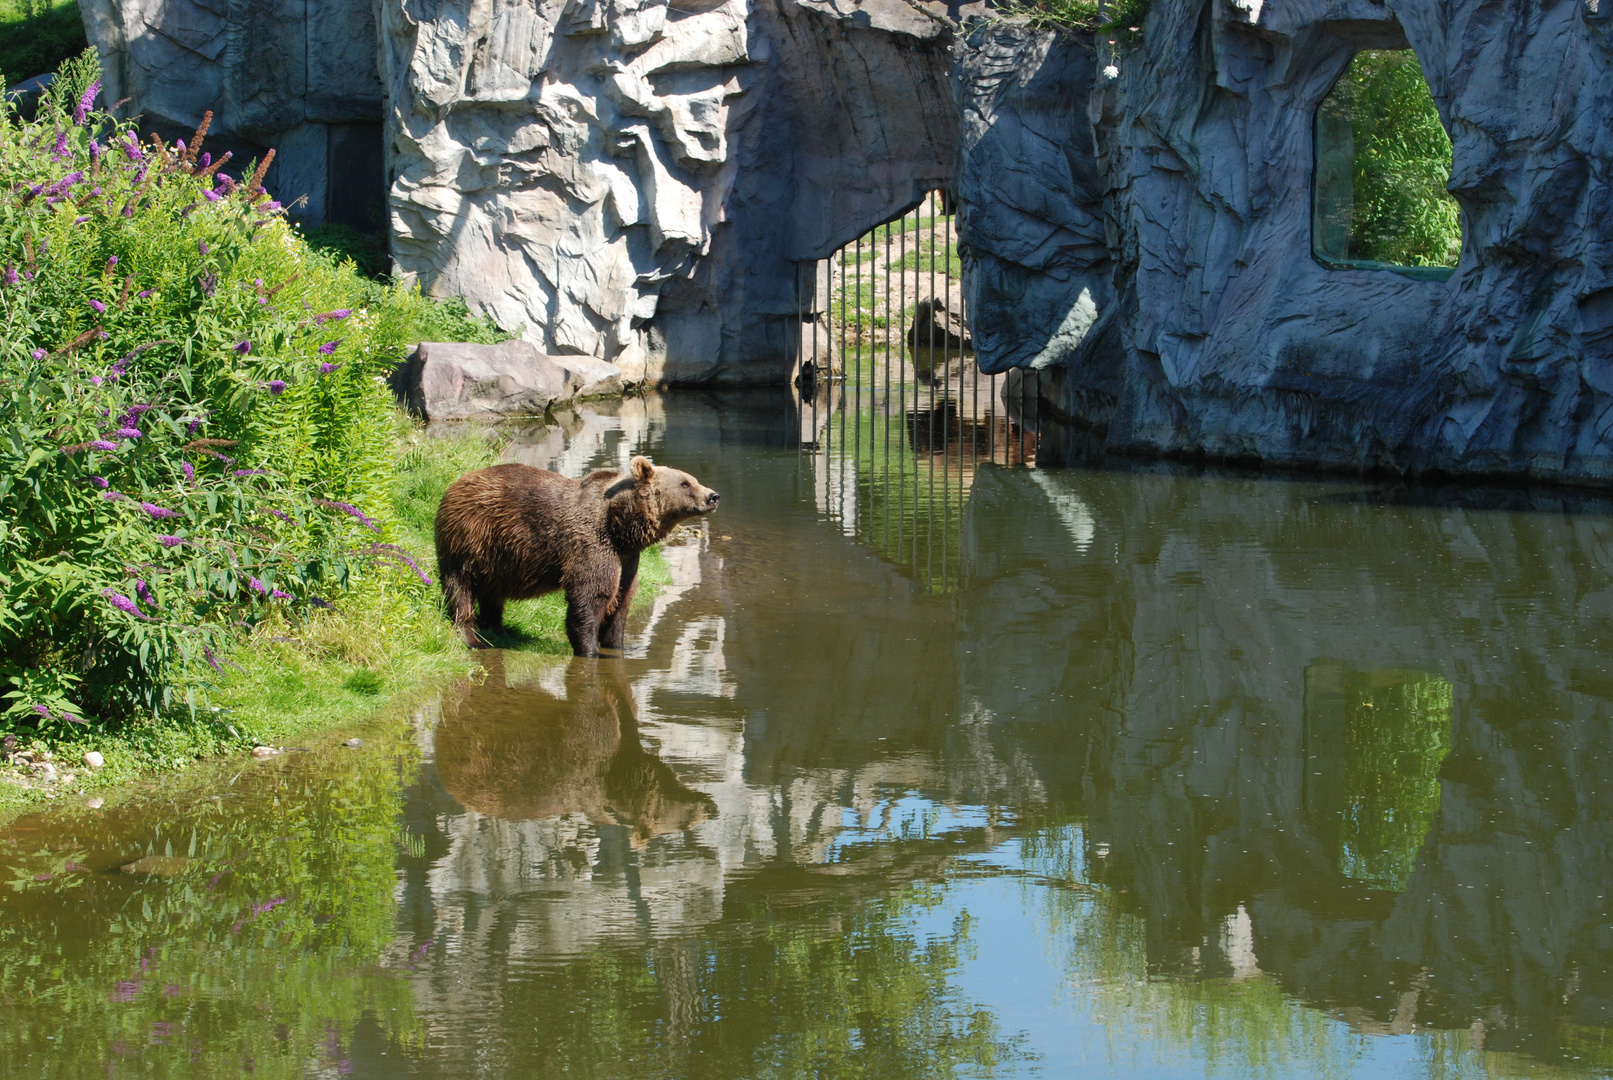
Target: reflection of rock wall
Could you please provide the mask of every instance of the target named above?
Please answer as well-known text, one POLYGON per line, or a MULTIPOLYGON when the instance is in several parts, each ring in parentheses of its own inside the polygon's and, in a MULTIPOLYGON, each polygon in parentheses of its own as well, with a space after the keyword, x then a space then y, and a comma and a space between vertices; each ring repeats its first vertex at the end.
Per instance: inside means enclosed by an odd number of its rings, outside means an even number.
POLYGON ((1364 1028, 1385 1024, 1408 993, 1419 1023, 1443 1028, 1487 1024, 1487 1046, 1550 1049, 1557 1023, 1613 1024, 1613 937, 1606 929, 1613 861, 1613 811, 1604 795, 1613 754, 1613 712, 1601 660, 1613 623, 1609 560, 1602 518, 1358 502, 1313 485, 1105 473, 1028 474, 986 469, 977 477, 963 544, 970 571, 961 590, 963 679, 983 707, 1002 719, 991 735, 1001 757, 1023 752, 1043 770, 1051 795, 1086 807, 1088 836, 1112 846, 1102 875, 1128 892, 1147 927, 1152 962, 1224 973, 1246 960, 1227 953, 1225 921, 1244 905, 1257 964, 1302 998, 1336 1005, 1364 1028), (1450 741, 1437 732, 1396 768, 1408 777, 1440 757, 1436 800, 1399 809, 1432 818, 1402 890, 1366 888, 1341 872, 1339 825, 1310 795, 1359 762, 1316 744, 1319 725, 1343 722, 1340 708, 1317 713, 1316 675, 1322 672, 1430 672, 1455 688, 1450 741), (1074 517, 1046 499, 1049 483, 1085 509, 1074 517), (1074 536, 1090 530, 1088 548, 1075 556, 1074 536))
POLYGON ((797 262, 821 259, 868 226, 905 208, 951 173, 955 133, 947 82, 948 24, 898 0, 866 0, 840 5, 812 0, 729 0, 714 3, 545 0, 535 8, 455 0, 420 13, 385 4, 381 17, 392 146, 394 253, 399 266, 437 295, 460 295, 507 327, 522 324, 545 352, 601 356, 657 382, 783 382, 798 345, 797 262))
MULTIPOLYGON (((981 250, 977 316, 1008 327, 1020 320, 1032 327, 987 356, 996 363, 1063 360, 1049 398, 1111 452, 1199 454, 1306 465, 1515 473, 1590 481, 1613 476, 1613 392, 1602 370, 1613 346, 1613 223, 1600 209, 1613 174, 1603 119, 1613 110, 1613 62, 1607 6, 1509 7, 1501 17, 1479 0, 1252 4, 1159 0, 1136 50, 1090 57, 1088 43, 996 29, 978 31, 961 63, 966 149, 984 165, 1010 155, 994 144, 1015 122, 1030 130, 1012 146, 1026 157, 1017 172, 1049 178, 1057 213, 1027 202, 1017 182, 967 211, 964 239, 981 250), (1389 271, 1325 269, 1309 252, 1313 112, 1357 47, 1403 47, 1415 48, 1455 147, 1451 189, 1462 206, 1465 232, 1462 260, 1450 281, 1415 280, 1389 271), (1064 178, 1099 175, 1119 299, 1086 312, 1084 277, 1040 264, 1048 252, 1029 243, 1043 234, 1072 256, 1082 227, 1094 224, 1098 192, 1064 178), (1033 92, 1039 83, 1067 79, 1089 95, 1092 138, 1033 92), (1117 335, 1093 334, 1079 351, 1063 340, 1062 313, 1112 315, 1117 335), (968 127, 970 117, 1004 114, 992 128, 968 127), (1054 358, 1040 344, 1049 333, 1062 341, 1054 358), (1092 73, 1113 61, 1118 77, 1092 73)), ((966 159, 961 170, 965 197, 992 193, 967 181, 977 163, 966 159)))

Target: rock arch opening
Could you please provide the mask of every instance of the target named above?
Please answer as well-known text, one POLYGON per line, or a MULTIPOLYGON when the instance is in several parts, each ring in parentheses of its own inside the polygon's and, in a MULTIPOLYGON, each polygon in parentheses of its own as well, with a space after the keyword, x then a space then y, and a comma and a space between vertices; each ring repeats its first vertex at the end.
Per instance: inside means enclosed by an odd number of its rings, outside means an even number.
POLYGON ((1386 269, 1444 281, 1456 266, 1463 242, 1460 208, 1447 188, 1452 173, 1452 142, 1442 123, 1417 57, 1410 49, 1360 49, 1317 107, 1315 119, 1315 164, 1312 212, 1312 252, 1326 267, 1346 269, 1386 269))

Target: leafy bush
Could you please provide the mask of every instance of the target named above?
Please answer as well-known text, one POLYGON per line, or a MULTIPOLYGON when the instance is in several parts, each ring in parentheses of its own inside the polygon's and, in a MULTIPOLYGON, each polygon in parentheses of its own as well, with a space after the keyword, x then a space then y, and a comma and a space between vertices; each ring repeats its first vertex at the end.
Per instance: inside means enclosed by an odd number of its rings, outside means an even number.
POLYGON ((1153 0, 1117 0, 1103 4, 1095 0, 1012 0, 997 7, 999 13, 1036 29, 1060 29, 1082 33, 1102 34, 1110 40, 1110 44, 1128 48, 1140 41, 1143 27, 1153 0))
POLYGON ((108 724, 191 701, 200 675, 224 662, 226 647, 268 614, 297 619, 362 573, 395 574, 423 589, 427 576, 407 553, 390 542, 394 407, 381 379, 415 341, 451 327, 490 337, 493 327, 391 286, 369 281, 304 244, 260 186, 267 159, 234 180, 202 150, 207 122, 189 143, 140 142, 135 130, 91 109, 97 68, 90 53, 64 66, 33 124, 0 116, 0 581, 0 727, 108 724))
POLYGON ((39 74, 55 70, 63 61, 80 53, 88 45, 77 2, 53 0, 0 0, 0 72, 8 85, 14 85, 39 74))
POLYGON ((352 262, 359 273, 367 278, 378 279, 385 274, 388 260, 380 239, 343 224, 327 223, 302 229, 302 237, 312 248, 326 254, 338 261, 347 260, 352 262))

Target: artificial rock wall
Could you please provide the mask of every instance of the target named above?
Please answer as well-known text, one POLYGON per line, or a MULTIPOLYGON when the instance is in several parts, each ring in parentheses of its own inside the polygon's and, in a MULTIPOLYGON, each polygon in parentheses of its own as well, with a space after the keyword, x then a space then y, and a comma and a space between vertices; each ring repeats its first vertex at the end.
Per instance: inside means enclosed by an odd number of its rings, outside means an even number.
POLYGON ((1124 51, 1074 37, 995 26, 977 30, 959 56, 957 84, 964 127, 960 182, 968 279, 983 367, 1040 366, 1048 402, 1074 425, 1078 452, 1181 456, 1313 467, 1517 475, 1596 483, 1613 475, 1613 218, 1605 213, 1613 161, 1605 117, 1613 114, 1613 4, 1492 5, 1475 0, 1305 0, 1281 4, 1219 0, 1155 0, 1140 46, 1124 51), (1327 270, 1309 253, 1314 110, 1358 47, 1415 49, 1455 148, 1451 189, 1463 209, 1463 257, 1448 282, 1417 280, 1384 270, 1327 270), (1043 198, 1032 183, 993 186, 987 179, 1011 160, 1015 175, 1045 178, 1053 193, 1043 198), (1004 144, 1004 129, 1014 123, 1029 132, 1004 144), (1102 225, 1104 252, 1087 242, 1102 225))
POLYGON ((950 81, 952 22, 907 0, 448 0, 431 4, 359 0, 84 0, 85 24, 106 61, 106 98, 170 138, 190 133, 208 108, 216 112, 209 150, 233 149, 239 162, 277 149, 268 187, 301 220, 390 228, 395 269, 434 295, 458 296, 550 354, 595 356, 620 364, 631 382, 784 382, 828 294, 820 261, 869 227, 916 204, 924 192, 950 182, 957 153, 950 81))
POLYGON ((477 0, 446 0, 429 8, 383 3, 380 19, 393 177, 390 198, 396 265, 438 294, 465 296, 507 328, 524 324, 529 338, 547 353, 601 356, 652 382, 784 382, 800 345, 797 276, 812 283, 816 261, 950 179, 955 155, 947 20, 900 0, 540 0, 534 5, 477 0))

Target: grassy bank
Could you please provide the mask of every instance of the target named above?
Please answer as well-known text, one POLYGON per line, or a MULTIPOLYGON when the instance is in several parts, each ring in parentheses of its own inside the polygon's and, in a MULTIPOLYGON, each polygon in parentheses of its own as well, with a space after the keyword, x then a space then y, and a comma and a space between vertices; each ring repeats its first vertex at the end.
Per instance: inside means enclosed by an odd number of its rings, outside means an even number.
MULTIPOLYGON (((0 766, 0 823, 31 808, 100 797, 112 802, 135 781, 225 755, 246 753, 255 745, 286 747, 336 741, 376 723, 401 718, 448 681, 477 673, 476 654, 463 645, 442 613, 436 591, 413 587, 403 575, 375 575, 357 583, 333 609, 298 618, 292 613, 261 622, 204 688, 207 705, 194 720, 183 714, 153 717, 118 729, 75 738, 19 740, 19 749, 47 750, 62 777, 57 784, 20 786, 28 770, 0 766), (106 766, 94 773, 80 764, 88 749, 102 753, 106 766)), ((460 474, 496 462, 501 446, 483 430, 471 428, 453 437, 427 436, 419 425, 399 417, 395 426, 392 501, 398 544, 435 580, 431 533, 434 512, 444 490, 460 474)), ((507 648, 567 655, 562 594, 509 605, 507 648)), ((653 548, 644 555, 636 605, 648 602, 668 579, 666 561, 653 548)))

